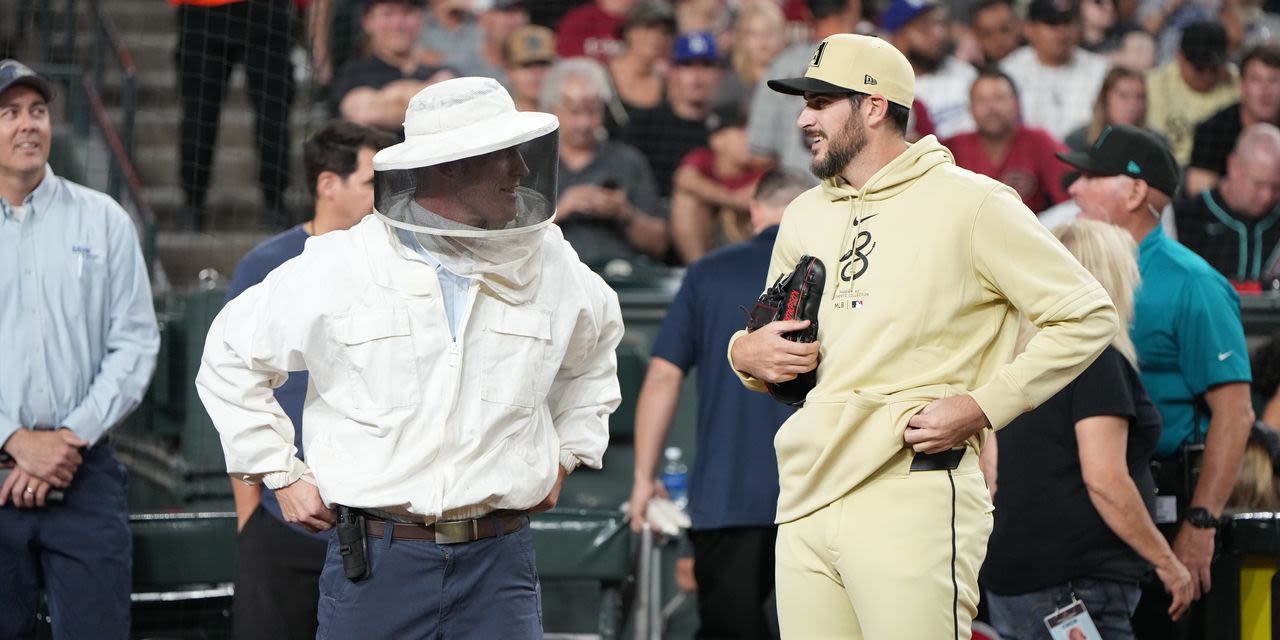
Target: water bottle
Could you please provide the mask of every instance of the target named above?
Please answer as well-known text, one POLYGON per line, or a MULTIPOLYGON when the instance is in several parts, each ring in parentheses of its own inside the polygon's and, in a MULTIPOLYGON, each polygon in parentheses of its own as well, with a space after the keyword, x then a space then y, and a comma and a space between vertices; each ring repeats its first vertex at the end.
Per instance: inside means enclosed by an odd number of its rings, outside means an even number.
POLYGON ((666 461, 661 472, 660 479, 667 491, 670 498, 676 506, 683 509, 687 506, 688 498, 688 478, 687 467, 682 461, 682 453, 679 447, 667 447, 664 453, 666 461))

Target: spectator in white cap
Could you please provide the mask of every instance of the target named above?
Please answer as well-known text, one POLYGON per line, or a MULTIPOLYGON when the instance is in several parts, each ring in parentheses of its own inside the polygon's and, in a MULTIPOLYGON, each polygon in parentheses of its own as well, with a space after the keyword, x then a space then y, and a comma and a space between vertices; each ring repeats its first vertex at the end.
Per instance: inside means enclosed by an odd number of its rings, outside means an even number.
POLYGON ((406 141, 374 155, 375 212, 351 229, 313 238, 302 252, 226 305, 210 329, 196 387, 223 441, 229 474, 276 490, 286 520, 320 531, 338 525, 320 580, 319 637, 348 638, 437 637, 542 638, 539 590, 528 515, 555 506, 565 477, 580 464, 599 469, 608 438, 608 417, 620 400, 614 352, 623 331, 616 295, 578 260, 553 223, 559 121, 551 113, 517 112, 509 95, 494 79, 471 77, 447 81, 423 90, 410 101, 405 118, 406 141), (293 426, 269 391, 297 369, 309 369, 304 438, 306 462, 294 457, 293 426))

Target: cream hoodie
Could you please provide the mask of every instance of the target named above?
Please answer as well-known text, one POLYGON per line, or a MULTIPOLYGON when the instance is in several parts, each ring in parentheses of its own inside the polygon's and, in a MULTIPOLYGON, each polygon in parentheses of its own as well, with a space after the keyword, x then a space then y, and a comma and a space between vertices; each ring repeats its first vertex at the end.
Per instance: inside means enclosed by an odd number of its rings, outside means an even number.
MULTIPOLYGON (((1109 297, 1093 277, 1038 222, 1011 188, 956 166, 949 151, 931 135, 914 144, 856 190, 837 177, 802 194, 788 206, 773 251, 767 284, 794 267, 804 253, 820 257, 828 268, 819 316, 820 359, 816 385, 805 404, 779 431, 775 439, 781 484, 777 521, 783 523, 800 518, 836 500, 870 479, 907 475, 913 454, 902 438, 909 418, 932 400, 962 394, 972 395, 996 429, 1052 396, 1088 366, 1110 342, 1117 329, 1117 316, 1109 297), (1017 359, 1011 358, 1022 312, 1041 330, 1017 359)), ((749 389, 764 390, 763 382, 740 373, 749 389)), ((983 433, 967 444, 977 452, 985 438, 983 433)))

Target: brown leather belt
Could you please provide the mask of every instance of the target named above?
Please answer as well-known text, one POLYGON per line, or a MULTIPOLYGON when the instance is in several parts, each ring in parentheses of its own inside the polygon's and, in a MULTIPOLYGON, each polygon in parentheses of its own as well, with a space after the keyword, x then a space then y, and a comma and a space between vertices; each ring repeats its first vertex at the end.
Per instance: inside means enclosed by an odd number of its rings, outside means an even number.
POLYGON ((392 540, 406 540, 429 541, 439 544, 455 544, 475 541, 497 536, 500 528, 503 535, 519 531, 528 521, 527 513, 513 512, 501 515, 488 515, 473 519, 450 521, 438 521, 430 525, 399 523, 366 517, 366 532, 369 537, 381 538, 385 536, 387 526, 392 525, 392 540))

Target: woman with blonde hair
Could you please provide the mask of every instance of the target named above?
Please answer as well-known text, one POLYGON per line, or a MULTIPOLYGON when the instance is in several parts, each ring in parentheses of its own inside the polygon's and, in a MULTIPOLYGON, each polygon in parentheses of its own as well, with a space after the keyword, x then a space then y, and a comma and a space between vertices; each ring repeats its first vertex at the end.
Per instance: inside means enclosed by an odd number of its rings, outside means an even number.
POLYGON ((1227 502, 1225 512, 1280 511, 1280 457, 1280 331, 1278 331, 1251 355, 1252 390, 1259 403, 1258 418, 1251 431, 1231 495, 1227 502))
MULTIPOLYGON (((1067 134, 1064 142, 1073 151, 1086 151, 1107 126, 1121 124, 1142 127, 1146 126, 1148 106, 1146 79, 1142 73, 1116 65, 1107 72, 1094 103, 1091 122, 1067 134)), ((1158 137, 1168 145, 1163 136, 1157 133, 1158 137)))
MULTIPOLYGON (((999 432, 998 454, 992 437, 982 455, 995 474, 987 480, 1001 489, 994 492, 995 521, 982 573, 992 624, 1005 640, 1051 639, 1043 619, 1076 597, 1084 603, 1104 640, 1134 638, 1130 622, 1141 592, 1140 583, 1152 566, 1174 600, 1168 614, 1179 618, 1193 599, 1190 575, 1153 522, 1150 512, 1154 499, 1154 484, 1148 464, 1162 430, 1159 414, 1144 391, 1137 372, 1135 349, 1127 328, 1133 316, 1133 294, 1139 280, 1135 241, 1123 230, 1104 223, 1081 219, 1054 229, 1055 236, 1103 286, 1117 307, 1120 329, 1112 344, 1076 379, 1048 401, 1018 418, 999 432)), ((1026 320, 1020 346, 1025 346, 1035 328, 1026 320)))
POLYGON ((744 3, 738 12, 733 25, 731 52, 729 57, 730 67, 722 78, 715 100, 716 104, 735 104, 745 113, 749 108, 753 91, 772 62, 785 46, 785 17, 778 5, 771 0, 754 0, 744 3))

